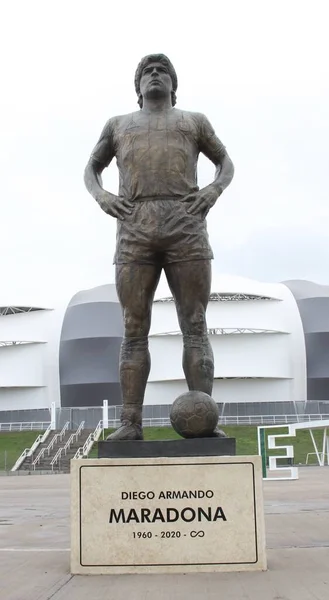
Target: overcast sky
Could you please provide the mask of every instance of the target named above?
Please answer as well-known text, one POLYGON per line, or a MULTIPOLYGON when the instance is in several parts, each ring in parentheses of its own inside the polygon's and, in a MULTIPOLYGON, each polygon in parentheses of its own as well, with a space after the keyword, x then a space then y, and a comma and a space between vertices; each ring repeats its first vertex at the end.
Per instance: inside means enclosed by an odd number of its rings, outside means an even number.
MULTIPOLYGON (((113 257, 115 245, 115 220, 103 213, 84 187, 83 172, 90 153, 107 118, 138 109, 134 88, 134 71, 141 57, 152 52, 164 52, 172 61, 178 73, 178 108, 201 112, 207 115, 235 163, 235 179, 209 214, 208 229, 215 256, 214 272, 235 274, 267 281, 302 278, 329 284, 329 151, 329 39, 328 30, 329 6, 327 0, 229 0, 206 0, 196 3, 143 1, 61 0, 28 1, 1 3, 1 139, 0 154, 1 174, 0 252, 1 260, 0 302, 19 302, 25 297, 41 298, 50 303, 79 290, 113 281, 113 257)), ((213 179, 214 166, 202 157, 199 166, 199 184, 204 185, 213 179)), ((117 193, 118 180, 114 162, 104 175, 105 188, 117 193)))

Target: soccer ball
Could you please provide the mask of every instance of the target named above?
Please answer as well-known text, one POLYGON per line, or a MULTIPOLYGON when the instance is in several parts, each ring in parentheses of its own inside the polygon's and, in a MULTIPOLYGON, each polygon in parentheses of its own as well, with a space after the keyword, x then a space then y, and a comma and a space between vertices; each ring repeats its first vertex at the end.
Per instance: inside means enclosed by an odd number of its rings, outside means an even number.
POLYGON ((206 393, 198 391, 190 391, 179 396, 174 402, 171 408, 170 415, 170 420, 173 428, 178 434, 185 438, 210 437, 214 435, 214 431, 217 425, 219 417, 219 410, 215 401, 206 393))

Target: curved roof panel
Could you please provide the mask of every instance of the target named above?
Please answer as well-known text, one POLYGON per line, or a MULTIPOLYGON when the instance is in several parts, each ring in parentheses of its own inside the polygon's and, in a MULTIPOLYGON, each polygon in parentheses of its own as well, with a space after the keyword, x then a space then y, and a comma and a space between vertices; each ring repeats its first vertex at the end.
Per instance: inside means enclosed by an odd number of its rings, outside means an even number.
POLYGON ((291 291, 296 299, 296 300, 300 300, 310 298, 329 297, 329 285, 324 285, 305 280, 288 280, 283 282, 291 291))
POLYGON ((69 305, 71 306, 92 303, 109 302, 118 303, 119 301, 117 295, 115 284, 104 284, 106 285, 99 286, 89 289, 80 291, 71 298, 69 305))

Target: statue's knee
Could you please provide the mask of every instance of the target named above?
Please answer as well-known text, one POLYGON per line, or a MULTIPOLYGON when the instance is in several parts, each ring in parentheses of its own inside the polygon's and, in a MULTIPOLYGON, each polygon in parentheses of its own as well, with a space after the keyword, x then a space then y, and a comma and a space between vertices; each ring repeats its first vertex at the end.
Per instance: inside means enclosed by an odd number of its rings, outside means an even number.
POLYGON ((206 334, 206 317, 204 309, 200 309, 194 311, 189 314, 186 314, 181 320, 181 326, 183 335, 197 336, 206 334))
POLYGON ((150 324, 150 320, 147 316, 143 316, 126 311, 125 311, 124 315, 124 319, 125 337, 132 338, 147 337, 149 332, 150 324))

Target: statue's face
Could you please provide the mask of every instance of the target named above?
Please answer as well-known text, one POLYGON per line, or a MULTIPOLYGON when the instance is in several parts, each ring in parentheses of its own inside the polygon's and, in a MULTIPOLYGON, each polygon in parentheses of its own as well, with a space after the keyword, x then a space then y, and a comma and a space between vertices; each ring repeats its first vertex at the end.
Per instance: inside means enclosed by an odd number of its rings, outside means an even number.
POLYGON ((155 98, 156 97, 170 96, 172 89, 172 81, 167 67, 158 61, 153 63, 149 63, 143 70, 140 85, 140 90, 143 97, 155 98))

